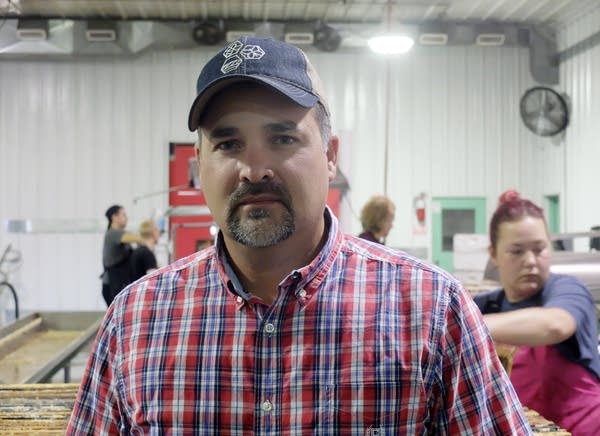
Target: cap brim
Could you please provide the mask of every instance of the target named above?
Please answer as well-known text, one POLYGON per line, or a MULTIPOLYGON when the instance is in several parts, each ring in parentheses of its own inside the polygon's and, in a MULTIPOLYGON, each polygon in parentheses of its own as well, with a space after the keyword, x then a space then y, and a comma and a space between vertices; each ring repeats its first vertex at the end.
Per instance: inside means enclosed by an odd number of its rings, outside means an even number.
POLYGON ((220 91, 236 82, 254 82, 266 85, 287 97, 302 107, 311 108, 319 101, 317 96, 303 89, 291 84, 277 80, 271 77, 260 76, 256 75, 251 76, 243 75, 231 75, 216 80, 205 88, 204 92, 200 93, 194 101, 191 107, 188 118, 188 127, 190 131, 197 131, 201 117, 205 107, 212 97, 220 91))

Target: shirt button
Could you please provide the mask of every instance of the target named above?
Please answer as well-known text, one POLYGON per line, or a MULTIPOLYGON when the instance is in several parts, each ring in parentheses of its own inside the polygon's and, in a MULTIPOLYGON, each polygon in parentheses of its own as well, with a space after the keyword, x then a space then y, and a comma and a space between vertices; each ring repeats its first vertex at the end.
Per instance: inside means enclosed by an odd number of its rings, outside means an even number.
POLYGON ((273 405, 269 400, 266 400, 261 404, 261 408, 263 412, 268 413, 272 411, 273 409, 273 405))
POLYGON ((269 323, 265 325, 265 332, 270 334, 274 332, 275 330, 275 326, 273 324, 269 323))
POLYGON ((298 292, 298 296, 302 298, 306 297, 307 293, 305 289, 300 289, 298 292))
POLYGON ((237 296, 237 303, 241 303, 243 302, 243 298, 241 296, 237 296))

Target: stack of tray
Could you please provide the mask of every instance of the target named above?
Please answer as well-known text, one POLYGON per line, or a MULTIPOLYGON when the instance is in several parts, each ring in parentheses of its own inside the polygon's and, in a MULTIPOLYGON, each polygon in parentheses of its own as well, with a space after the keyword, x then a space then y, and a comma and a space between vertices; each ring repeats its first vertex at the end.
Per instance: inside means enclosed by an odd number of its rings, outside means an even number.
POLYGON ((552 422, 547 420, 536 412, 530 409, 525 409, 525 414, 528 421, 532 429, 534 434, 539 435, 567 436, 572 434, 561 428, 552 422))
POLYGON ((18 385, 0 385, 0 427, 2 435, 64 435, 67 423, 73 408, 74 402, 79 385, 75 384, 22 384, 18 385))
MULTIPOLYGON (((2 435, 63 435, 71 413, 78 388, 78 384, 27 384, 25 385, 0 385, 0 429, 2 429, 2 435)), ((525 413, 535 435, 566 436, 571 434, 531 410, 526 408, 525 413)))

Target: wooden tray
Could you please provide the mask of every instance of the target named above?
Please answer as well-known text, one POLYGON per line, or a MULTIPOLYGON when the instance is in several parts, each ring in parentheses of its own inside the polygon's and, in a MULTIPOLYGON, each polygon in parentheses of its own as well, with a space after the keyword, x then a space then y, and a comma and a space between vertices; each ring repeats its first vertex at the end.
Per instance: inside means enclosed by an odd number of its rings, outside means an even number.
POLYGON ((40 312, 31 314, 0 329, 0 384, 10 384, 37 383, 49 380, 58 370, 68 365, 70 360, 86 345, 94 338, 105 312, 40 312))

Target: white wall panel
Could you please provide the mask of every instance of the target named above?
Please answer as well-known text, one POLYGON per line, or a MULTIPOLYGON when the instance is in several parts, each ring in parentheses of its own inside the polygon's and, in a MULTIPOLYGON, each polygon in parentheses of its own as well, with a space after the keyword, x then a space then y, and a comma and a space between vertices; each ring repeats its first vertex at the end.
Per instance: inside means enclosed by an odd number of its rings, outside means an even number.
MULTIPOLYGON (((567 229, 575 231, 584 231, 595 225, 600 225, 600 203, 598 199, 600 148, 600 45, 589 46, 560 65, 560 89, 569 97, 571 105, 571 120, 566 134, 567 150, 567 158, 565 162, 567 200, 565 215, 567 229)), ((600 32, 600 4, 597 9, 571 25, 559 34, 559 45, 563 51, 600 32)))
MULTIPOLYGON (((499 194, 510 186, 539 201, 548 193, 563 193, 563 143, 535 137, 523 127, 518 115, 518 99, 525 89, 533 84, 529 73, 527 49, 517 48, 442 47, 417 49, 407 56, 387 60, 372 54, 309 52, 309 56, 320 71, 330 99, 335 130, 341 134, 340 167, 350 181, 349 203, 344 204, 343 226, 350 232, 359 233, 358 212, 372 193, 388 192, 397 205, 396 222, 388 243, 395 246, 429 246, 429 235, 412 234, 412 197, 423 191, 429 196, 486 196, 490 212, 499 194)), ((169 141, 195 141, 195 135, 187 131, 187 113, 194 96, 196 76, 209 53, 200 50, 149 53, 130 59, 99 57, 94 59, 1 61, 0 69, 0 218, 49 219, 101 219, 108 205, 121 202, 127 209, 132 227, 167 206, 167 194, 145 197, 134 203, 136 197, 167 190, 169 141)), ((24 308, 75 310, 103 308, 100 285, 102 234, 11 234, 0 231, 0 250, 9 242, 22 251, 25 263, 19 272, 11 276, 17 287, 24 308)))

